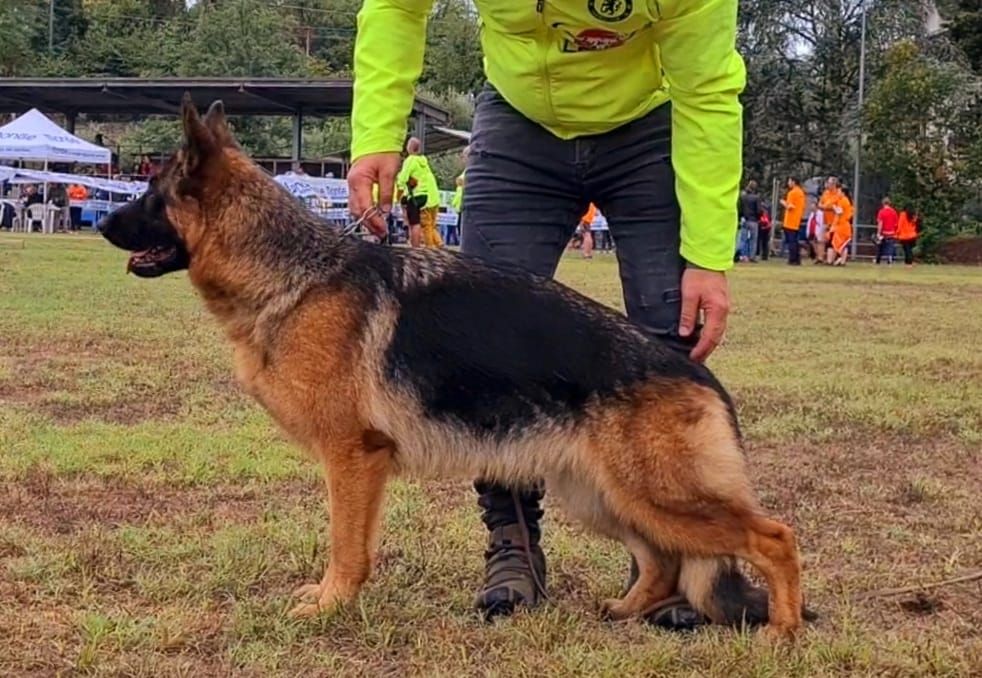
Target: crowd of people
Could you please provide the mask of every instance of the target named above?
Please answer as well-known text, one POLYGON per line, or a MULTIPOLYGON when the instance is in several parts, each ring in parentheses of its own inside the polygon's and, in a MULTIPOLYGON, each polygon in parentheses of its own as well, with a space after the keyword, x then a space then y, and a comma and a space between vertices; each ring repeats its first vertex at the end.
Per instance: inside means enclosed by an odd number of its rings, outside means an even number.
MULTIPOLYGON (((734 259, 735 263, 751 263, 768 259, 772 251, 786 257, 789 265, 801 266, 803 252, 816 265, 845 266, 849 260, 854 231, 855 208, 852 195, 837 176, 829 176, 820 196, 809 196, 797 178, 788 177, 785 196, 779 202, 783 215, 780 221, 780 233, 775 234, 770 214, 770 206, 760 195, 757 182, 751 179, 740 194, 738 205, 739 222, 734 259)), ((419 140, 411 137, 406 146, 407 153, 396 181, 395 196, 401 205, 410 244, 414 247, 438 247, 460 244, 461 217, 466 171, 458 175, 451 205, 457 214, 457 222, 439 229, 436 218, 439 206, 439 194, 435 176, 425 155, 421 154, 419 140)), ((877 218, 875 263, 894 263, 898 244, 902 248, 905 264, 913 266, 913 250, 919 234, 920 222, 916 211, 909 205, 898 211, 888 197, 884 197, 877 218)), ((580 218, 569 245, 570 249, 579 249, 584 259, 590 259, 595 251, 608 252, 613 250, 614 242, 593 202, 580 218)), ((468 148, 462 153, 465 164, 468 148)))
MULTIPOLYGON (((76 232, 82 227, 82 208, 79 204, 89 198, 89 189, 79 184, 50 184, 47 189, 47 204, 54 208, 63 209, 67 207, 69 211, 69 218, 62 227, 61 222, 56 226, 56 230, 76 232)), ((0 186, 0 198, 5 198, 18 205, 23 210, 27 210, 33 206, 45 204, 45 197, 44 192, 38 184, 24 184, 11 190, 6 190, 0 186)), ((13 211, 0 209, 0 228, 12 228, 13 211)), ((29 226, 30 230, 41 230, 40 222, 31 222, 29 226)))
MULTIPOLYGON (((751 180, 740 194, 738 207, 739 225, 733 261, 740 263, 754 263, 760 258, 766 260, 776 241, 779 254, 786 254, 789 265, 801 265, 803 249, 814 263, 835 266, 845 266, 849 259, 852 242, 855 236, 854 222, 855 212, 853 197, 837 176, 831 176, 826 180, 823 193, 810 199, 796 177, 788 177, 784 199, 779 200, 783 213, 782 227, 783 237, 774 239, 769 216, 770 208, 759 195, 757 183, 751 180)), ((875 263, 893 264, 897 243, 903 248, 905 264, 913 266, 913 250, 919 235, 920 223, 916 210, 908 205, 898 212, 888 197, 884 197, 876 219, 877 230, 873 240, 876 246, 875 263)))

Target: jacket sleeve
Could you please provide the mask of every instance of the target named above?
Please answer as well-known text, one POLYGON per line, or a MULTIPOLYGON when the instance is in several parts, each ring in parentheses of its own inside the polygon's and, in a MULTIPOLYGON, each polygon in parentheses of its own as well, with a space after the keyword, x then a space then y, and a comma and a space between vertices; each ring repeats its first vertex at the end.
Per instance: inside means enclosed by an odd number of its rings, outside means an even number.
POLYGON ((354 53, 354 81, 351 154, 353 161, 366 154, 401 151, 414 98, 415 85, 422 71, 426 36, 426 22, 433 0, 365 0, 358 16, 358 27, 354 53))
POLYGON ((746 82, 744 62, 736 50, 737 10, 738 0, 708 0, 698 3, 677 3, 690 7, 676 15, 663 16, 655 25, 656 38, 672 101, 672 155, 682 219, 681 254, 688 261, 702 268, 722 271, 732 267, 736 220, 733 207, 737 200, 742 169, 742 108, 738 98, 746 82))
POLYGON ((403 194, 408 194, 409 190, 408 183, 410 178, 415 171, 415 156, 407 155, 403 160, 402 164, 396 178, 396 184, 397 190, 403 194))

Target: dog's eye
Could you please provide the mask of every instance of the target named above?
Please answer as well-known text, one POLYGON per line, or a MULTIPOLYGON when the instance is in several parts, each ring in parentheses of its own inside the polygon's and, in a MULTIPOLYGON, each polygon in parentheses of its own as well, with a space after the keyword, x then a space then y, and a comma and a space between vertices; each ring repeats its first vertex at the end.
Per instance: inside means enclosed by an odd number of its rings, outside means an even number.
POLYGON ((151 190, 146 194, 145 203, 145 208, 149 213, 157 210, 161 203, 159 195, 156 191, 151 190))

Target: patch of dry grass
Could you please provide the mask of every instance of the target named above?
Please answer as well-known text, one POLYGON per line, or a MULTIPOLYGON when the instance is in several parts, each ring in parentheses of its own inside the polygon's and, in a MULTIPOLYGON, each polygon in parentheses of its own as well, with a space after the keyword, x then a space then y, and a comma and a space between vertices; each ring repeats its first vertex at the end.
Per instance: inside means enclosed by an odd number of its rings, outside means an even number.
MULTIPOLYGON (((356 609, 310 623, 287 621, 288 591, 318 575, 326 557, 321 489, 314 466, 284 442, 263 413, 236 391, 229 376, 229 353, 182 275, 149 282, 123 277, 123 256, 93 237, 0 237, 0 674, 186 675, 677 676, 972 675, 982 663, 982 585, 977 581, 902 595, 861 600, 865 591, 934 582, 982 567, 982 459, 982 357, 973 344, 982 331, 982 272, 969 268, 789 269, 777 263, 741 268, 731 276, 736 306, 727 343, 711 364, 737 398, 760 493, 767 506, 797 526, 805 558, 807 595, 823 617, 795 645, 775 647, 727 629, 676 637, 633 623, 612 625, 599 620, 596 602, 618 590, 627 562, 619 547, 584 535, 550 505, 545 530, 552 601, 537 611, 488 626, 471 612, 472 594, 480 582, 484 533, 466 483, 393 483, 377 575, 356 609)), ((561 278, 595 298, 619 306, 615 262, 600 255, 591 262, 567 259, 561 278)))

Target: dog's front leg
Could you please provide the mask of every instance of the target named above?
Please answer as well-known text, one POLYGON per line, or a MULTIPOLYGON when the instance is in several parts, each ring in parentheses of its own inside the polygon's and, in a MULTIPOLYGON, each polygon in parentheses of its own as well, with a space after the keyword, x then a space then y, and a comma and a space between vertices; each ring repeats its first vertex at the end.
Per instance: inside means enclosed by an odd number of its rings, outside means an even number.
POLYGON ((370 444, 363 435, 356 439, 340 443, 333 441, 320 449, 328 492, 330 520, 331 550, 328 566, 320 583, 302 587, 295 593, 303 600, 289 612, 292 617, 309 617, 324 611, 330 611, 353 600, 369 576, 375 560, 384 489, 390 470, 392 455, 391 449, 370 444))

